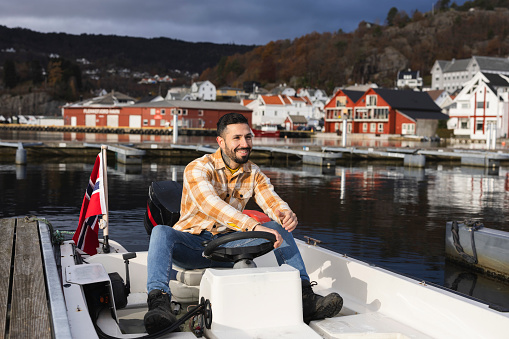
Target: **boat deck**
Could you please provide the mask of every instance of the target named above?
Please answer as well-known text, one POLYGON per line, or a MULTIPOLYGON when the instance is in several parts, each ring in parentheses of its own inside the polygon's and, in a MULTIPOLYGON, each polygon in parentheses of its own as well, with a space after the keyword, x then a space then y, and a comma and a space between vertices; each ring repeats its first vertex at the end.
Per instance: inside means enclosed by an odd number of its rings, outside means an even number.
MULTIPOLYGON (((0 219, 0 230, 3 238, 0 242, 0 311, 2 319, 0 323, 0 337, 12 338, 52 338, 61 337, 55 329, 55 325, 52 320, 59 317, 52 313, 51 308, 50 293, 54 286, 48 288, 48 281, 44 267, 44 249, 48 247, 42 245, 46 241, 41 239, 41 233, 39 229, 39 222, 25 218, 12 218, 8 219, 0 219)), ((48 237, 47 226, 44 236, 48 237)))

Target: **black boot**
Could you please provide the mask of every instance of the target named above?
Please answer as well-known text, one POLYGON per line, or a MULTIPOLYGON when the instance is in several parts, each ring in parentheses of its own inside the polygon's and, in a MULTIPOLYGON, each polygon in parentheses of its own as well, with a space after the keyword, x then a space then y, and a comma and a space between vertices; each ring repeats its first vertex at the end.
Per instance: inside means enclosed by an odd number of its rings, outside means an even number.
POLYGON ((343 299, 338 293, 332 293, 324 297, 316 294, 313 292, 312 287, 318 283, 315 282, 311 283, 306 280, 302 280, 302 291, 303 313, 304 322, 308 325, 311 320, 318 320, 335 316, 340 312, 343 304, 343 299))
POLYGON ((176 316, 172 313, 171 307, 170 298, 168 294, 163 292, 160 290, 152 290, 148 295, 148 300, 147 300, 149 311, 145 314, 144 319, 144 324, 147 331, 150 334, 156 333, 174 324, 177 320, 176 316))

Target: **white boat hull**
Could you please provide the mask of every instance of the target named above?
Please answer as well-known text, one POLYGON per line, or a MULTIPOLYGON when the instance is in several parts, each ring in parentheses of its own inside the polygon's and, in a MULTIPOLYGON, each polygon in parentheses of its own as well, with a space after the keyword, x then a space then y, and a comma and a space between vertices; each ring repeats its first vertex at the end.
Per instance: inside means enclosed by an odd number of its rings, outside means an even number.
MULTIPOLYGON (((217 321, 205 335, 210 338, 239 338, 239 333, 243 333, 241 337, 274 338, 274 324, 267 321, 257 328, 239 332, 238 326, 242 327, 242 321, 228 329, 228 315, 240 311, 232 305, 243 305, 236 298, 244 294, 249 302, 244 307, 260 302, 252 308, 257 312, 262 309, 266 318, 288 324, 297 328, 303 338, 349 338, 353 337, 378 338, 505 338, 509 322, 509 315, 490 309, 487 305, 441 288, 424 283, 322 248, 297 241, 311 279, 319 284, 314 289, 319 295, 337 291, 344 299, 344 306, 338 317, 312 322, 309 327, 303 323, 301 318, 295 320, 296 309, 295 289, 300 290, 299 283, 285 292, 283 286, 275 283, 273 289, 279 289, 282 300, 275 301, 278 293, 271 294, 269 301, 253 297, 256 284, 239 284, 233 296, 234 303, 224 303, 225 307, 219 306, 221 297, 203 288, 200 294, 215 299, 212 303, 212 312, 217 321), (288 297, 290 319, 286 319, 280 308, 272 306, 288 297)), ((137 258, 130 260, 131 293, 127 308, 117 311, 122 324, 129 322, 122 319, 125 314, 136 314, 139 325, 146 308, 146 252, 137 252, 137 258)), ((63 274, 64 284, 73 285, 64 289, 72 335, 76 338, 93 338, 96 332, 84 306, 81 286, 66 280, 63 274)), ((99 254, 86 260, 90 263, 101 264, 107 272, 118 272, 125 280, 125 268, 121 254, 99 254)), ((104 332, 119 337, 135 337, 141 334, 124 334, 108 312, 100 315, 98 323, 104 332)), ((277 266, 274 255, 270 253, 255 260, 260 270, 277 266)), ((171 333, 170 338, 195 338, 190 332, 171 333)), ((62 267, 74 265, 73 258, 63 252, 62 267)), ((213 280, 208 287, 217 285, 213 280)), ((242 268, 237 274, 242 275, 242 268)))

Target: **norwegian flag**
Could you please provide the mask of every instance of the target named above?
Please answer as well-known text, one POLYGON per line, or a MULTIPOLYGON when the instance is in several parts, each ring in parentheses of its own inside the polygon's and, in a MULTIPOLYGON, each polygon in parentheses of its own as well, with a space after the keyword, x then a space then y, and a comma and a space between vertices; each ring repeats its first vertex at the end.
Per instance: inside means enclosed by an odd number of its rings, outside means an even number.
POLYGON ((97 248, 99 245, 98 235, 99 227, 99 220, 102 215, 107 213, 104 185, 103 182, 104 178, 102 153, 99 153, 96 159, 93 170, 90 177, 83 201, 80 215, 78 227, 73 237, 73 240, 78 248, 91 255, 97 254, 97 248))

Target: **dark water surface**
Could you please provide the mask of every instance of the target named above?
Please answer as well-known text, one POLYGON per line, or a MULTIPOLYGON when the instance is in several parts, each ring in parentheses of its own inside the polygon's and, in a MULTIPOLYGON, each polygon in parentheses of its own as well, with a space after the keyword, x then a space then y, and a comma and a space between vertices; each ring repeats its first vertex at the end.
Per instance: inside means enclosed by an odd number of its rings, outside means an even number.
MULTIPOLYGON (((445 241, 445 226, 447 221, 473 219, 482 221, 486 227, 509 231, 509 185, 508 168, 501 167, 496 175, 488 175, 484 169, 441 164, 430 164, 424 169, 411 169, 397 166, 371 163, 352 163, 324 172, 318 167, 303 165, 299 162, 257 162, 269 177, 280 195, 298 215, 299 225, 295 232, 297 238, 308 236, 321 240, 325 247, 428 282, 457 289, 487 301, 509 306, 509 286, 471 273, 446 262, 444 257, 445 241)), ((48 220, 60 230, 74 231, 77 225, 83 195, 94 162, 93 158, 73 159, 50 159, 42 163, 29 163, 25 166, 17 166, 5 159, 0 161, 0 218, 34 215, 48 220)), ((147 250, 148 237, 142 224, 149 184, 153 181, 176 179, 182 182, 182 172, 188 160, 162 158, 155 160, 144 160, 143 164, 126 167, 110 160, 108 170, 110 219, 110 237, 120 242, 129 250, 147 250)), ((254 204, 247 208, 257 208, 254 204)))

